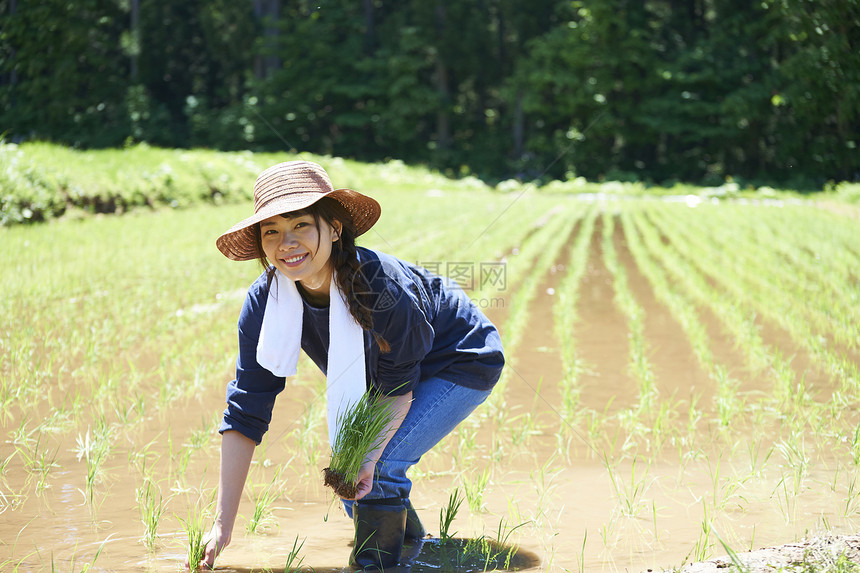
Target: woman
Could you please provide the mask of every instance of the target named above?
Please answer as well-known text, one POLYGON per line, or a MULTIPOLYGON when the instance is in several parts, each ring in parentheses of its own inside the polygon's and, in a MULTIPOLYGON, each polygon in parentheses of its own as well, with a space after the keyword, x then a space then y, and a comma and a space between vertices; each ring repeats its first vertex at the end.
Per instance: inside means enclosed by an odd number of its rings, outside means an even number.
POLYGON ((260 174, 254 186, 255 214, 231 228, 217 240, 218 249, 231 260, 260 260, 265 272, 251 285, 239 319, 239 351, 235 379, 229 384, 222 426, 221 466, 216 516, 203 562, 211 567, 219 552, 228 545, 254 449, 268 428, 277 394, 284 389, 286 376, 294 375, 300 346, 326 375, 330 440, 335 432, 337 415, 365 391, 374 391, 391 405, 394 416, 377 449, 369 453, 360 471, 356 496, 343 502, 355 525, 355 541, 349 564, 366 569, 380 569, 397 564, 405 538, 421 538, 426 534, 409 501, 411 484, 405 472, 487 398, 505 363, 498 331, 455 284, 384 253, 355 246, 355 239, 376 223, 382 209, 374 199, 348 189, 334 189, 323 167, 303 160, 274 165, 260 174))

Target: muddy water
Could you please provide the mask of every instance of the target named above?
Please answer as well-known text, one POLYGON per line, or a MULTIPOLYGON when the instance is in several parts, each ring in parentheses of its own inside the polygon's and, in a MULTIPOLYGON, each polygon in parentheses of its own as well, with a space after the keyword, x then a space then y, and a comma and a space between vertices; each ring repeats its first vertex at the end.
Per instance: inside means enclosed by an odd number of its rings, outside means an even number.
MULTIPOLYGON (((616 423, 612 417, 636 404, 637 387, 628 370, 628 326, 615 306, 612 279, 602 260, 600 219, 592 237, 587 271, 580 289, 579 323, 573 325, 580 355, 589 366, 583 378, 582 407, 605 414, 603 437, 595 439, 583 423, 567 432, 558 412, 561 365, 553 331, 555 289, 565 273, 569 250, 565 249, 539 289, 513 374, 503 392, 512 420, 499 426, 495 413, 484 408, 415 468, 413 502, 431 534, 439 534, 439 513, 452 490, 486 469, 490 477, 480 509, 471 510, 464 501, 453 528, 461 538, 495 537, 520 524, 507 538, 523 549, 518 566, 526 570, 638 571, 676 566, 700 556, 724 554, 714 534, 702 533, 708 524, 737 551, 789 541, 824 523, 840 531, 856 527, 857 506, 846 493, 855 470, 846 463, 844 451, 812 437, 792 442, 784 430, 749 425, 757 431, 721 430, 713 421, 715 387, 700 368, 679 324, 657 299, 617 233, 614 240, 634 296, 645 312, 645 334, 662 401, 671 399, 675 431, 659 451, 648 438, 623 446, 631 427, 616 423), (690 436, 685 417, 694 393, 701 416, 690 436), (792 448, 808 459, 806 470, 797 475, 790 460, 792 448), (514 439, 510 427, 527 420, 534 421, 534 431, 514 439), (470 431, 475 444, 466 444, 470 431)), ((227 368, 195 399, 150 415, 119 436, 90 497, 86 484, 86 463, 75 454, 75 431, 47 434, 43 450, 57 454, 42 491, 19 453, 11 458, 0 480, 0 569, 23 571, 81 571, 94 560, 94 571, 177 571, 184 559, 182 524, 190 507, 212 498, 218 474, 218 438, 192 453, 183 472, 182 457, 193 432, 223 409, 223 386, 233 375, 227 368), (168 504, 154 549, 144 547, 137 496, 144 472, 152 475, 168 504)), ((272 522, 262 534, 247 534, 243 528, 253 508, 248 496, 243 499, 233 541, 218 561, 219 571, 283 570, 296 538, 304 543, 299 553, 302 570, 343 571, 352 541, 352 524, 322 485, 319 471, 326 463, 321 423, 316 430, 317 448, 298 432, 303 414, 324 381, 308 367, 279 399, 272 428, 257 454, 249 480, 259 488, 270 483, 281 466, 272 522), (304 450, 316 448, 319 458, 310 463, 304 450)), ((722 330, 718 317, 700 308, 716 356, 740 381, 751 402, 768 393, 771 383, 767 375, 748 371, 742 353, 722 330)), ((833 383, 810 366, 810 359, 776 325, 761 323, 764 342, 795 358, 791 365, 824 397, 833 383)), ((456 570, 428 548, 417 557, 413 571, 456 570)), ((0 445, 0 462, 16 452, 10 441, 0 445)), ((4 430, 10 432, 18 421, 7 421, 4 430)), ((504 309, 493 316, 504 323, 504 309)))
POLYGON ((612 277, 604 263, 601 245, 602 223, 598 217, 590 244, 590 253, 587 265, 587 270, 580 288, 580 324, 576 326, 576 337, 579 344, 579 354, 588 366, 583 382, 583 405, 597 411, 614 411, 630 407, 635 401, 637 393, 636 383, 628 373, 627 359, 627 341, 628 331, 626 319, 615 305, 612 277))

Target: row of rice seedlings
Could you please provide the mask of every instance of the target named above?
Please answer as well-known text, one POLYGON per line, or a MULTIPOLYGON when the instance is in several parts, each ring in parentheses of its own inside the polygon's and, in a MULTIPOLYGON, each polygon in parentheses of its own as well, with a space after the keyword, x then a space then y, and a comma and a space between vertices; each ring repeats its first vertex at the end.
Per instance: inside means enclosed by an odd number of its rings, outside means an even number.
MULTIPOLYGON (((571 209, 571 205, 563 207, 549 197, 531 196, 525 201, 520 200, 522 195, 512 197, 499 198, 494 204, 493 210, 484 217, 476 217, 472 220, 468 234, 462 236, 461 243, 452 243, 456 247, 450 252, 455 252, 458 260, 490 262, 497 261, 506 262, 510 276, 512 266, 516 267, 515 262, 532 238, 536 234, 550 222, 560 210, 571 209)), ((476 292, 486 286, 496 286, 479 284, 476 292)), ((507 286, 512 286, 509 280, 507 286)))
POLYGON ((678 249, 682 250, 685 244, 696 251, 688 256, 695 264, 714 279, 735 299, 737 304, 753 308, 783 328, 821 364, 824 370, 832 374, 842 384, 840 400, 850 404, 856 400, 856 388, 860 387, 860 374, 856 365, 844 356, 826 345, 824 338, 809 325, 802 304, 797 304, 797 300, 803 300, 803 293, 782 290, 751 270, 738 268, 729 259, 724 250, 687 233, 679 240, 678 249))
MULTIPOLYGON (((860 341, 859 311, 856 294, 845 284, 830 278, 822 282, 821 277, 825 271, 820 264, 811 264, 805 270, 802 258, 793 254, 801 252, 797 245, 778 241, 765 225, 744 224, 750 210, 743 211, 729 206, 715 211, 705 218, 704 230, 714 242, 726 245, 740 240, 746 247, 733 255, 739 265, 747 268, 754 266, 757 273, 749 278, 759 281, 764 295, 768 297, 774 292, 789 293, 803 297, 805 303, 802 308, 806 321, 815 326, 821 334, 830 334, 837 342, 856 348, 860 341), (730 234, 726 228, 729 222, 734 223, 730 234)), ((756 217, 756 222, 763 217, 756 217)))
MULTIPOLYGON (((576 218, 561 216, 561 211, 557 209, 548 215, 544 212, 542 219, 531 226, 523 225, 519 214, 506 215, 485 230, 487 234, 492 234, 514 222, 519 229, 511 228, 509 231, 527 239, 507 258, 498 262, 502 267, 500 280, 482 281, 478 288, 469 295, 483 307, 485 302, 494 300, 503 295, 507 295, 500 307, 507 311, 507 320, 500 327, 508 363, 496 388, 481 411, 483 417, 493 417, 492 422, 496 428, 510 430, 507 420, 512 411, 505 403, 505 387, 514 367, 516 347, 527 317, 527 307, 534 296, 540 281, 557 256, 576 218)), ((494 436, 494 444, 491 450, 494 460, 499 460, 507 450, 494 436)), ((465 250, 473 252, 483 244, 483 237, 480 242, 471 245, 465 250)), ((525 381, 531 384, 538 382, 525 381)))
POLYGON ((796 247, 798 255, 818 264, 824 276, 832 277, 839 283, 856 283, 860 278, 860 250, 856 245, 857 223, 855 219, 803 206, 786 205, 783 209, 784 215, 778 218, 768 218, 763 221, 777 237, 777 241, 796 247), (781 218, 791 219, 791 225, 778 225, 781 218))
MULTIPOLYGON (((782 230, 790 225, 775 225, 775 218, 763 218, 759 227, 760 232, 767 233, 766 239, 775 250, 790 263, 792 267, 803 271, 797 275, 803 277, 803 287, 807 294, 813 296, 818 305, 820 313, 828 316, 839 323, 841 329, 858 332, 860 321, 860 298, 852 285, 860 281, 860 277, 852 276, 851 269, 860 265, 856 257, 850 255, 846 245, 831 237, 825 241, 819 237, 801 232, 797 229, 788 237, 782 230), (802 233, 804 240, 800 245, 795 243, 802 233), (834 311, 831 302, 838 304, 839 311, 834 311), (828 280, 822 281, 821 276, 827 276, 828 280)), ((842 342, 848 346, 856 349, 860 341, 860 333, 848 340, 842 342)), ((801 222, 798 217, 794 217, 796 225, 801 222)))
MULTIPOLYGON (((450 205, 447 198, 443 203, 448 210, 435 219, 431 234, 438 234, 435 239, 418 244, 402 245, 391 241, 392 232, 385 232, 385 237, 369 233, 366 240, 368 245, 427 267, 432 271, 455 280, 464 290, 473 291, 473 299, 483 300, 478 292, 487 286, 490 294, 497 294, 501 289, 499 283, 486 279, 494 277, 481 276, 492 264, 497 263, 510 251, 516 251, 518 245, 544 224, 543 217, 549 207, 548 201, 540 200, 524 203, 515 209, 510 207, 515 199, 505 196, 481 194, 482 201, 473 196, 466 195, 462 197, 464 205, 473 205, 462 217, 451 216, 450 205)), ((403 232, 414 233, 414 224, 403 232)), ((395 217, 390 218, 409 221, 409 217, 395 217)), ((426 228, 421 230, 422 237, 428 235, 426 228)))
POLYGON ((650 248, 661 244, 653 228, 644 224, 640 217, 633 215, 629 209, 622 212, 623 227, 628 247, 639 269, 648 280, 658 300, 664 303, 686 334, 701 367, 717 385, 717 411, 721 428, 728 429, 733 421, 743 408, 743 404, 737 393, 739 382, 729 377, 727 367, 716 360, 711 349, 711 340, 693 302, 675 289, 664 271, 656 264, 643 244, 643 240, 650 248))
POLYGON ((626 273, 618 259, 614 244, 615 225, 613 212, 605 211, 603 215, 602 246, 603 260, 613 279, 614 301, 615 305, 628 320, 629 342, 629 370, 637 382, 639 394, 636 410, 629 413, 630 419, 635 420, 643 414, 652 410, 658 398, 658 392, 652 366, 648 357, 649 351, 644 334, 644 310, 636 301, 628 285, 626 273))
MULTIPOLYGON (((677 227, 659 215, 659 210, 648 209, 649 219, 653 217, 662 234, 671 241, 671 246, 667 246, 660 240, 655 231, 649 230, 644 217, 637 217, 636 221, 648 248, 690 297, 699 304, 709 307, 730 335, 735 338, 737 347, 744 350, 747 367, 754 373, 768 372, 774 383, 776 400, 781 403, 788 399, 795 387, 795 374, 784 359, 764 342, 755 321, 755 314, 723 289, 718 289, 711 285, 705 275, 697 269, 695 263, 698 253, 691 238, 679 236, 677 227)), ((727 269, 713 272, 728 272, 727 269)))
MULTIPOLYGON (((646 262, 648 254, 642 250, 638 240, 632 237, 629 243, 640 266, 655 286, 655 292, 668 303, 686 331, 694 342, 694 347, 702 365, 711 365, 709 371, 718 382, 717 409, 721 424, 729 423, 744 408, 736 393, 737 383, 726 383, 726 368, 714 362, 710 354, 703 329, 690 327, 695 323, 695 309, 679 295, 669 296, 667 278, 651 261, 646 262)), ((722 510, 727 508, 730 502, 747 503, 741 492, 750 479, 761 479, 763 468, 777 447, 771 446, 763 455, 760 442, 748 444, 749 458, 749 471, 740 477, 721 475, 722 453, 714 465, 708 459, 708 467, 712 480, 711 510, 722 510)), ((786 466, 794 472, 793 488, 776 488, 774 495, 781 507, 796 506, 796 498, 801 492, 802 481, 808 474, 808 463, 802 455, 786 456, 786 466)), ((645 242, 651 250, 659 250, 663 245, 653 229, 639 219, 637 227, 646 238, 645 242)), ((795 451, 783 445, 783 452, 795 451)), ((631 238, 634 229, 631 225, 631 238)))
POLYGON ((561 251, 568 240, 577 221, 582 214, 581 210, 557 211, 550 220, 523 245, 516 257, 512 258, 507 266, 507 281, 515 283, 520 280, 517 290, 510 295, 507 321, 502 327, 502 335, 506 353, 516 361, 516 353, 529 317, 528 308, 535 296, 545 274, 558 258, 561 251))
POLYGON ((590 246, 597 216, 597 209, 591 208, 582 220, 580 228, 572 246, 565 276, 560 282, 556 291, 556 299, 553 309, 555 318, 554 325, 562 366, 561 394, 562 436, 572 430, 578 418, 584 415, 580 404, 581 388, 580 379, 585 367, 576 350, 575 327, 578 321, 577 309, 579 298, 579 290, 587 265, 590 246))
MULTIPOLYGON (((772 496, 788 520, 793 520, 796 516, 797 498, 806 488, 810 463, 803 437, 807 420, 815 421, 815 425, 811 424, 809 429, 814 437, 820 440, 831 441, 827 438, 833 430, 823 428, 837 422, 839 414, 829 415, 822 410, 828 406, 811 402, 802 379, 792 384, 778 383, 775 387, 778 391, 780 409, 774 411, 787 435, 783 441, 777 443, 773 451, 779 451, 785 462, 783 477, 772 496), (785 407, 791 415, 786 420, 780 411, 785 407)), ((773 369, 773 375, 782 380, 795 380, 795 375, 786 362, 777 362, 773 369)), ((697 260, 698 253, 689 253, 690 260, 697 260)), ((821 447, 828 451, 833 447, 822 442, 821 447)), ((685 241, 673 239, 673 246, 685 241)), ((753 468, 752 473, 758 473, 753 468)), ((769 452, 766 458, 771 457, 769 452)))
MULTIPOLYGON (((508 280, 521 281, 516 290, 508 298, 509 307, 507 319, 501 329, 502 339, 506 354, 506 365, 496 389, 487 401, 495 409, 498 415, 505 417, 510 415, 511 409, 503 406, 505 386, 514 374, 533 390, 536 398, 541 396, 537 387, 539 382, 516 372, 516 355, 530 317, 529 307, 537 294, 538 289, 550 267, 558 260, 561 251, 569 238, 581 212, 577 210, 572 213, 556 214, 523 245, 517 258, 508 266, 508 280)), ((537 433, 527 425, 538 421, 529 414, 524 417, 526 434, 523 435, 522 445, 527 445, 529 436, 537 433)), ((512 432, 512 439, 518 430, 516 425, 507 420, 496 417, 497 428, 506 428, 512 432)))

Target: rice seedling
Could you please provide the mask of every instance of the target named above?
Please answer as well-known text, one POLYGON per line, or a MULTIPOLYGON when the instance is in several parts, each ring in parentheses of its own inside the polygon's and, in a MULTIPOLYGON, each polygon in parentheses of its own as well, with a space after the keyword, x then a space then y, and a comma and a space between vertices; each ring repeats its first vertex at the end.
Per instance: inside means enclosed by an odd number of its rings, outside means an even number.
POLYGON ((488 554, 486 564, 488 565, 490 559, 497 560, 504 554, 502 569, 507 570, 510 568, 511 560, 518 550, 518 545, 509 543, 511 535, 518 529, 527 525, 529 522, 523 522, 513 527, 509 527, 504 518, 501 517, 496 533, 495 541, 500 550, 491 557, 488 554))
POLYGON ((138 449, 130 449, 127 457, 129 465, 136 466, 141 475, 145 477, 149 475, 147 469, 150 464, 150 459, 156 459, 160 458, 160 454, 150 449, 156 444, 156 440, 154 439, 138 449))
POLYGON ((537 416, 534 416, 532 412, 526 412, 510 419, 512 423, 508 426, 511 440, 511 445, 515 447, 526 446, 532 436, 540 435, 540 431, 537 427, 537 416))
POLYGON ((489 468, 484 468, 481 472, 472 479, 467 477, 461 476, 461 481, 466 499, 470 510, 474 513, 481 513, 484 509, 484 504, 483 497, 490 480, 490 472, 489 468))
POLYGON ((5 476, 8 468, 8 465, 18 452, 18 449, 14 449, 11 454, 4 459, 0 461, 0 476, 5 476))
POLYGON ((846 518, 854 515, 860 512, 860 484, 858 484, 858 478, 857 473, 847 476, 847 488, 843 505, 841 506, 840 511, 841 516, 846 518))
POLYGON ((776 498, 777 506, 784 519, 786 524, 792 523, 796 520, 797 500, 798 495, 797 484, 791 480, 787 480, 785 475, 782 475, 771 494, 771 498, 776 498), (789 491, 790 483, 794 484, 795 488, 789 491))
POLYGON ((586 527, 584 532, 583 539, 579 554, 577 558, 577 571, 580 573, 585 573, 585 551, 587 540, 588 532, 586 527))
POLYGON ((78 434, 76 450, 78 462, 85 457, 86 465, 86 496, 92 504, 95 483, 102 478, 102 470, 103 464, 110 452, 110 429, 104 425, 100 425, 92 435, 89 427, 85 435, 78 434))
POLYGON ((207 507, 201 508, 189 506, 185 519, 178 517, 178 519, 182 524, 186 537, 186 554, 187 562, 191 571, 195 572, 200 570, 200 563, 205 555, 207 542, 206 537, 206 525, 208 517, 210 503, 207 507))
POLYGON ((279 492, 274 489, 280 473, 281 472, 277 471, 272 481, 258 492, 252 483, 250 486, 251 492, 251 498, 254 504, 254 510, 246 526, 246 530, 252 534, 262 533, 272 527, 278 528, 278 522, 272 511, 272 504, 279 498, 279 492))
MULTIPOLYGON (((52 451, 48 447, 42 443, 43 434, 40 432, 35 442, 27 444, 32 447, 17 446, 16 450, 23 460, 24 466, 26 470, 37 477, 36 492, 42 492, 47 486, 47 482, 48 476, 52 469, 59 466, 56 462, 59 446, 52 451)), ((11 456, 7 460, 7 464, 11 456)))
POLYGON ((556 479, 563 470, 557 463, 557 454, 553 454, 538 468, 534 470, 530 470, 530 481, 534 485, 537 495, 537 501, 533 509, 534 521, 537 523, 542 523, 545 513, 554 506, 553 499, 554 493, 558 486, 556 479))
POLYGON ((701 523, 701 530, 698 538, 691 552, 694 561, 704 561, 710 557, 713 544, 711 540, 712 527, 705 501, 703 500, 704 517, 701 523))
POLYGON ((220 416, 214 420, 203 418, 200 429, 193 430, 190 436, 188 445, 191 450, 199 450, 206 446, 212 438, 215 433, 217 428, 220 424, 220 416))
POLYGON ((774 450, 774 447, 770 447, 761 459, 762 440, 758 440, 757 442, 751 442, 747 443, 750 477, 761 477, 763 471, 774 450))
POLYGON ((144 543, 149 549, 153 548, 157 535, 158 526, 166 509, 166 505, 158 488, 149 478, 145 478, 143 485, 136 489, 137 503, 141 521, 144 526, 144 532, 142 536, 144 543))
POLYGON ((796 431, 792 431, 788 441, 781 441, 775 445, 776 450, 783 456, 789 468, 793 469, 794 483, 794 489, 799 490, 803 478, 808 474, 810 462, 809 456, 807 452, 803 435, 796 431))
POLYGON ((320 446, 321 437, 318 428, 323 415, 322 410, 324 403, 321 397, 309 400, 298 421, 298 427, 293 430, 298 447, 304 455, 304 462, 309 471, 313 468, 318 467, 321 454, 323 450, 320 446))
POLYGON ((860 424, 857 424, 849 435, 849 440, 848 442, 850 455, 855 466, 860 466, 860 424))
POLYGON ((470 458, 477 447, 477 443, 478 429, 471 427, 467 424, 461 424, 456 431, 456 453, 453 457, 457 463, 461 463, 465 462, 470 458))
POLYGON ((613 513, 608 522, 601 523, 600 534, 605 549, 608 550, 614 547, 616 543, 614 538, 615 534, 616 521, 619 517, 613 513))
MULTIPOLYGON (((110 540, 110 536, 100 544, 92 559, 85 563, 80 569, 76 566, 78 545, 76 544, 66 569, 68 571, 79 571, 82 573, 86 573, 95 567, 95 563, 98 559, 102 552, 106 543, 110 540)), ((51 557, 51 569, 52 573, 58 573, 62 570, 56 562, 52 550, 51 557)))
POLYGON ((657 524, 658 512, 656 502, 656 500, 652 500, 652 513, 651 511, 652 518, 651 520, 652 524, 652 528, 655 541, 659 541, 660 537, 660 532, 657 524))
POLYGON ((463 499, 460 495, 459 488, 455 488, 453 492, 449 495, 448 502, 444 507, 440 509, 440 515, 439 538, 441 544, 445 544, 455 537, 456 532, 451 533, 451 527, 462 503, 463 499))
POLYGON ((304 538, 299 544, 299 539, 297 535, 287 556, 284 569, 285 573, 298 573, 301 569, 302 565, 304 561, 304 557, 299 557, 299 553, 303 547, 305 540, 304 538))
POLYGON ((647 480, 647 476, 650 465, 650 460, 645 470, 645 477, 636 477, 636 470, 637 458, 633 457, 629 480, 624 480, 618 475, 609 459, 608 455, 604 452, 603 463, 609 474, 611 484, 619 503, 621 515, 628 517, 636 517, 647 507, 643 499, 645 492, 649 489, 650 485, 647 480))
POLYGON ((397 414, 391 404, 391 400, 384 399, 369 392, 363 395, 352 407, 341 413, 337 425, 338 430, 331 449, 331 458, 328 466, 324 470, 324 485, 331 487, 337 495, 343 498, 354 498, 356 491, 356 480, 360 469, 368 454, 380 446, 386 438, 384 432, 390 425, 397 414))
POLYGON ((738 493, 745 483, 746 479, 740 480, 732 478, 721 479, 720 470, 722 458, 720 455, 712 466, 710 457, 707 461, 708 469, 711 477, 712 495, 712 508, 718 510, 725 509, 729 501, 737 497, 742 501, 745 501, 738 493))

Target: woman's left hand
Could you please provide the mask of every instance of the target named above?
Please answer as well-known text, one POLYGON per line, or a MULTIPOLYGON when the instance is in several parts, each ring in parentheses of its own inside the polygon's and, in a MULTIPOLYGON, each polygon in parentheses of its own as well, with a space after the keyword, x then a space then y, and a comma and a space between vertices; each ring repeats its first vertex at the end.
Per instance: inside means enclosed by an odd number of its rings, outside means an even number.
POLYGON ((357 485, 357 491, 354 500, 359 500, 368 494, 372 489, 376 463, 375 459, 365 462, 361 467, 357 476, 356 487, 357 485))

